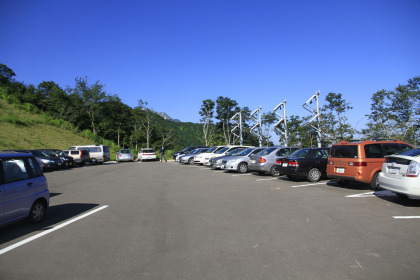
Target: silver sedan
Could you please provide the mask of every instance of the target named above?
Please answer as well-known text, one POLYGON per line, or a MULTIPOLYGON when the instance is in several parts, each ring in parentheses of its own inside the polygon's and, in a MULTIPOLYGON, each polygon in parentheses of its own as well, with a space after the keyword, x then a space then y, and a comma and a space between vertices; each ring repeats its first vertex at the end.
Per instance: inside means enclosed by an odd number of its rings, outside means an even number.
POLYGON ((260 147, 258 148, 249 148, 244 150, 237 155, 236 156, 232 156, 228 158, 222 159, 221 165, 221 169, 233 171, 237 171, 239 173, 246 173, 249 171, 248 164, 250 160, 250 156, 257 153, 267 148, 260 147))

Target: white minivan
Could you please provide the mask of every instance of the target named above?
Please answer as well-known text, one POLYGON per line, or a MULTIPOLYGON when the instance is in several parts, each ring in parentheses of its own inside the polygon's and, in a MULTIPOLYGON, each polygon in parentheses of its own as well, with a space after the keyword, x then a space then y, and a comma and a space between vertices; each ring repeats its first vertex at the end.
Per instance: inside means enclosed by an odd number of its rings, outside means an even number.
POLYGON ((70 150, 88 150, 90 155, 90 163, 93 164, 101 164, 110 160, 110 154, 109 147, 105 145, 79 145, 77 146, 72 146, 67 149, 70 150))

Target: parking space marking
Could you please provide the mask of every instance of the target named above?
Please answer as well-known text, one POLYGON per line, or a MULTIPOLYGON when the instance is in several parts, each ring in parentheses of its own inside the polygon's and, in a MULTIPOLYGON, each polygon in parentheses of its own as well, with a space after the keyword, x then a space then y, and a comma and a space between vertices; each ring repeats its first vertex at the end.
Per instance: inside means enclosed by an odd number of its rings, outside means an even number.
POLYGON ((72 223, 84 218, 88 216, 104 209, 108 207, 108 205, 103 206, 86 213, 68 221, 58 225, 52 228, 35 235, 19 242, 10 246, 0 250, 0 255, 12 250, 23 245, 41 237, 50 233, 66 226, 72 223))
POLYGON ((277 178, 269 178, 267 179, 258 179, 255 181, 266 181, 273 180, 277 180, 277 178))
POLYGON ((420 216, 393 216, 394 219, 420 219, 420 216))
POLYGON ((236 174, 232 175, 233 177, 240 176, 249 176, 254 174, 251 173, 247 173, 249 174, 236 174))
POLYGON ((350 198, 361 197, 389 197, 398 196, 390 191, 386 190, 384 191, 369 192, 358 194, 351 195, 345 196, 350 198))
POLYGON ((314 183, 310 184, 298 185, 290 186, 293 188, 303 187, 308 186, 318 185, 322 184, 326 184, 325 182, 322 182, 318 183, 314 183))

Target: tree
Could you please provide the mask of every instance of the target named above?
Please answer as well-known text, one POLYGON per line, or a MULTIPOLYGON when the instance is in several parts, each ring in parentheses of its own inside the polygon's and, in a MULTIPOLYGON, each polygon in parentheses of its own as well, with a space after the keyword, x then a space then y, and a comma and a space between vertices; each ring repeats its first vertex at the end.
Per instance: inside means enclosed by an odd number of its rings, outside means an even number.
POLYGON ((87 114, 89 118, 91 128, 93 133, 96 134, 97 121, 96 119, 100 109, 100 104, 107 101, 108 97, 105 91, 103 90, 104 86, 97 81, 93 85, 89 85, 87 81, 87 77, 83 78, 85 79, 79 78, 75 78, 76 84, 71 93, 80 97, 82 101, 81 105, 83 109, 87 114))
POLYGON ((367 125, 367 128, 362 130, 366 137, 371 138, 378 138, 399 139, 415 145, 420 141, 420 91, 419 87, 420 81, 420 77, 416 77, 409 80, 407 85, 400 85, 396 87, 395 91, 391 91, 381 90, 373 94, 371 98, 371 114, 367 116, 370 121, 367 125))
POLYGON ((266 112, 268 113, 263 113, 261 120, 263 128, 264 133, 265 132, 264 139, 266 143, 266 146, 269 146, 269 142, 273 143, 270 140, 272 136, 271 135, 272 130, 271 126, 277 122, 278 120, 278 118, 275 112, 266 112))
POLYGON ((16 76, 16 75, 13 70, 6 66, 7 65, 1 64, 0 65, 0 84, 8 84, 12 82, 13 82, 13 77, 16 76))
POLYGON ((202 123, 203 129, 203 135, 204 141, 206 146, 210 146, 210 142, 212 138, 214 131, 214 125, 212 120, 214 113, 215 102, 210 99, 205 99, 207 100, 203 100, 203 103, 199 112, 199 114, 201 117, 200 122, 202 123))
POLYGON ((237 102, 226 97, 219 96, 216 101, 217 106, 216 107, 217 116, 215 118, 219 120, 218 127, 221 131, 222 136, 225 144, 230 145, 232 140, 231 127, 231 119, 236 113, 240 111, 240 109, 237 102))
POLYGON ((323 135, 329 137, 329 140, 323 139, 327 145, 333 143, 344 140, 348 140, 353 138, 354 130, 348 122, 348 118, 346 116, 346 112, 354 108, 342 98, 342 93, 338 93, 338 94, 330 92, 326 97, 327 104, 321 109, 321 130, 323 131, 323 135))

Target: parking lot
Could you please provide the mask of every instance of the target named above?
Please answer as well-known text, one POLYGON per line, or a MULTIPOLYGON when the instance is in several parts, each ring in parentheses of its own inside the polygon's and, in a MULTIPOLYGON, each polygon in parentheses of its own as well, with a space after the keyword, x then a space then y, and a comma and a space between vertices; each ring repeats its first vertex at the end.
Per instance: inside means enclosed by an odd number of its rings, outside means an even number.
POLYGON ((341 187, 328 180, 312 183, 250 173, 242 174, 213 170, 206 167, 183 165, 171 161, 166 163, 158 162, 108 163, 46 173, 51 194, 50 208, 46 220, 35 226, 24 221, 0 228, 0 279, 236 279, 420 279, 419 263, 420 201, 405 200, 385 191, 371 192, 367 185, 357 184, 341 187))

